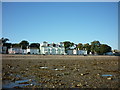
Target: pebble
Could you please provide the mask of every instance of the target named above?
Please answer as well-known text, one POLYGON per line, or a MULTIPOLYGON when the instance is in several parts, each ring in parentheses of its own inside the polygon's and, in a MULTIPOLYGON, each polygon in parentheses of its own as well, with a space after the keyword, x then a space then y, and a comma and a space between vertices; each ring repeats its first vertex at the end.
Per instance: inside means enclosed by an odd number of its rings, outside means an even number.
POLYGON ((85 75, 81 73, 80 75, 82 76, 85 75))
POLYGON ((101 74, 96 74, 99 75, 101 74))
POLYGON ((106 79, 111 80, 113 79, 110 77, 106 79))
POLYGON ((67 66, 62 66, 65 68, 67 66))
POLYGON ((26 68, 26 72, 27 71, 30 69, 26 68))
POLYGON ((32 81, 32 79, 29 79, 29 81, 32 81))
POLYGON ((33 84, 29 84, 32 86, 33 86, 33 84))
POLYGON ((16 68, 12 67, 11 67, 12 70, 16 68))
POLYGON ((78 86, 76 87, 81 87, 83 85, 80 83, 76 85, 78 86))
POLYGON ((61 83, 58 84, 61 85, 61 83))

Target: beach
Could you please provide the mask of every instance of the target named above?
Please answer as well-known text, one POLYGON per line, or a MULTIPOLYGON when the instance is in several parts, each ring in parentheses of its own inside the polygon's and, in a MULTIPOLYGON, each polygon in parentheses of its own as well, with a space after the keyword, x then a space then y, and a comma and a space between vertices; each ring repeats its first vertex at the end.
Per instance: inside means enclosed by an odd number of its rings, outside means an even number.
POLYGON ((2 57, 2 84, 3 88, 118 88, 119 82, 119 75, 120 73, 118 69, 118 61, 119 57, 117 56, 93 56, 73 55, 13 55, 3 54, 2 57))

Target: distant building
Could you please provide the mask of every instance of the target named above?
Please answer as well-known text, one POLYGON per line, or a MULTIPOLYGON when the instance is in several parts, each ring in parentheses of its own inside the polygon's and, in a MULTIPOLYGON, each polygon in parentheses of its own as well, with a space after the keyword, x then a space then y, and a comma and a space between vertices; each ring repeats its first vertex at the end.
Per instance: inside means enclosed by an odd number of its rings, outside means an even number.
POLYGON ((87 51, 86 50, 82 50, 72 49, 71 50, 67 50, 67 55, 87 55, 87 51))
POLYGON ((53 44, 49 44, 46 42, 42 42, 44 43, 40 44, 40 54, 53 55, 58 55, 65 54, 65 51, 64 44, 61 42, 57 44, 51 43, 53 44))
POLYGON ((77 50, 77 54, 80 55, 87 55, 87 50, 77 50))
POLYGON ((39 48, 32 46, 28 46, 27 49, 27 54, 40 54, 40 52, 39 48))
POLYGON ((2 46, 2 53, 5 54, 7 53, 7 47, 6 46, 2 46))
POLYGON ((67 55, 73 55, 73 50, 71 49, 72 50, 67 50, 67 55))
POLYGON ((14 46, 10 46, 12 47, 8 49, 8 53, 11 54, 22 54, 22 47, 18 45, 12 45, 14 46))
POLYGON ((27 49, 22 49, 22 54, 27 54, 27 49))

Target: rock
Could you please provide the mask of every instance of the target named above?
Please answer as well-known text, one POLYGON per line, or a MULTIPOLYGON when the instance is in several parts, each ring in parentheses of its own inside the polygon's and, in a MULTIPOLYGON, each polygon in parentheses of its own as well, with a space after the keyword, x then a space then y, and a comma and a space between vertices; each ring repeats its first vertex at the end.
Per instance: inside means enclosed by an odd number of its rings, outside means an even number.
POLYGON ((85 75, 81 73, 80 75, 82 76, 85 75))
POLYGON ((80 87, 83 85, 80 83, 75 86, 80 87))
POLYGON ((112 80, 112 78, 110 77, 106 78, 109 80, 112 80))
POLYGON ((98 73, 97 75, 99 76, 101 74, 98 73))
POLYGON ((32 79, 29 79, 29 81, 32 81, 32 79))
POLYGON ((27 71, 30 69, 26 68, 26 72, 27 71))
POLYGON ((81 76, 89 74, 89 72, 87 72, 83 74, 83 73, 80 74, 81 76))
POLYGON ((32 86, 33 86, 33 84, 29 84, 32 86))
POLYGON ((63 68, 66 68, 66 66, 63 66, 63 68))
POLYGON ((61 85, 61 83, 58 84, 61 85))
POLYGON ((12 70, 16 68, 12 67, 11 67, 12 70))

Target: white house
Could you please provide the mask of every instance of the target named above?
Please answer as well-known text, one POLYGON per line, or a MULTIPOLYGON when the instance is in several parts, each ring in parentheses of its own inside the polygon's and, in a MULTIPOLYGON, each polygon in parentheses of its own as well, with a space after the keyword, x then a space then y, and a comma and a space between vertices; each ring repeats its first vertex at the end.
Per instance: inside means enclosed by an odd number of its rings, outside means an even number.
POLYGON ((22 49, 22 54, 27 54, 27 49, 22 49))
POLYGON ((64 44, 61 42, 57 44, 51 43, 53 44, 49 44, 46 42, 42 42, 44 43, 40 44, 40 54, 54 55, 58 55, 65 54, 65 51, 64 44))
POLYGON ((31 47, 27 48, 27 54, 40 54, 39 49, 35 47, 31 47))
POLYGON ((67 55, 73 55, 73 50, 67 50, 67 55))
POLYGON ((87 51, 85 50, 83 50, 71 49, 72 50, 68 50, 67 53, 69 55, 87 55, 87 51))
POLYGON ((80 55, 87 55, 87 51, 85 50, 77 50, 77 54, 80 55))
POLYGON ((22 54, 22 48, 19 46, 10 46, 12 47, 8 49, 8 53, 11 54, 22 54))
POLYGON ((78 54, 78 50, 74 49, 73 52, 74 55, 77 55, 78 54))

